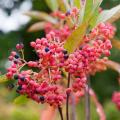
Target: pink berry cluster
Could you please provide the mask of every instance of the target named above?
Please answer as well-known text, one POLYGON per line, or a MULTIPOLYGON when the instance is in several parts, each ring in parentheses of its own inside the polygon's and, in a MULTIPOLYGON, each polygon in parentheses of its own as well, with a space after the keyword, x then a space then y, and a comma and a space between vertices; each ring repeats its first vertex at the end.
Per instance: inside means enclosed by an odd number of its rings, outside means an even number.
POLYGON ((113 97, 112 95, 112 100, 116 105, 119 110, 120 110, 120 92, 114 92, 113 97))
MULTIPOLYGON (((48 22, 45 29, 46 33, 46 37, 39 39, 41 38, 36 39, 36 41, 31 42, 30 45, 35 51, 39 59, 35 61, 27 61, 24 59, 23 50, 23 44, 17 44, 16 47, 18 51, 18 53, 14 51, 10 53, 9 59, 11 62, 11 66, 6 70, 8 71, 6 75, 9 79, 15 79, 17 82, 17 92, 23 95, 26 95, 27 97, 32 99, 39 103, 47 103, 51 105, 58 106, 62 105, 65 102, 67 95, 73 92, 79 96, 83 91, 83 90, 86 86, 87 76, 92 73, 93 67, 95 72, 100 70, 98 69, 100 68, 95 67, 95 63, 104 59, 100 56, 109 56, 110 54, 110 50, 112 47, 111 43, 109 39, 110 39, 114 36, 115 28, 109 24, 100 23, 100 24, 95 27, 92 31, 84 36, 83 41, 83 42, 73 53, 69 54, 67 50, 64 49, 64 45, 68 36, 71 34, 72 30, 76 28, 77 27, 71 28, 69 28, 65 23, 62 28, 58 29, 59 28, 55 28, 50 24, 48 22), (70 74, 71 79, 69 88, 66 87, 66 85, 68 74, 70 74), (29 69, 27 70, 23 70, 23 69, 25 65, 29 69), (33 69, 36 68, 36 71, 33 69)), ((79 10, 78 11, 75 7, 70 13, 69 11, 65 14, 59 13, 55 13, 54 15, 61 18, 62 19, 66 19, 66 17, 72 17, 76 19, 77 19, 79 10)))
POLYGON ((74 8, 70 8, 70 10, 69 10, 65 13, 59 12, 61 11, 56 11, 52 14, 53 16, 63 20, 70 18, 70 17, 76 20, 77 20, 79 16, 79 12, 80 10, 76 7, 72 7, 74 8))
POLYGON ((95 63, 99 60, 101 56, 109 56, 110 54, 110 50, 112 47, 111 43, 109 39, 113 37, 115 28, 108 24, 105 24, 101 23, 92 30, 91 33, 90 33, 84 37, 84 42, 80 47, 80 48, 76 50, 76 51, 69 55, 69 57, 67 61, 65 61, 65 70, 73 75, 74 79, 73 77, 74 80, 72 85, 75 91, 85 87, 87 78, 85 77, 89 74, 92 73, 92 70, 94 66, 94 71, 96 71, 94 65, 95 67, 95 63))

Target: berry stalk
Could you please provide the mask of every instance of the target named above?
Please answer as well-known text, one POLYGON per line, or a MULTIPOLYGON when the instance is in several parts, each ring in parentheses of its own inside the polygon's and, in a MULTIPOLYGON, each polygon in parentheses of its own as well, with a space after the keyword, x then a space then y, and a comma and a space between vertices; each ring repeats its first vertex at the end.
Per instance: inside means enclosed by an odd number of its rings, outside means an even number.
MULTIPOLYGON (((69 120, 69 99, 70 95, 71 94, 67 93, 66 104, 66 120, 69 120)), ((68 81, 67 88, 69 88, 70 84, 70 73, 68 73, 68 81)))
POLYGON ((90 120, 90 96, 89 92, 90 86, 90 79, 88 75, 87 80, 87 84, 85 90, 85 114, 86 112, 85 120, 90 120))

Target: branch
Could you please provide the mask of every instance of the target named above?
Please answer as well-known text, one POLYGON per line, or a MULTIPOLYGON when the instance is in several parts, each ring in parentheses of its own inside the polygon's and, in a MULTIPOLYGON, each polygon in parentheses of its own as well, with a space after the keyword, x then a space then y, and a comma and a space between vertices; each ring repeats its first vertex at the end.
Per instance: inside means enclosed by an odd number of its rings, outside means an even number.
POLYGON ((62 109, 59 105, 58 108, 60 114, 61 120, 63 120, 63 116, 62 109))
POLYGON ((90 120, 90 97, 89 93, 90 85, 90 79, 88 75, 87 84, 87 85, 85 89, 85 108, 86 112, 85 110, 86 114, 86 120, 90 120))
POLYGON ((71 118, 72 120, 76 120, 76 114, 75 107, 76 109, 75 102, 75 98, 74 94, 71 94, 71 101, 72 107, 71 114, 71 118))
MULTIPOLYGON (((68 93, 67 92, 66 105, 66 120, 69 120, 69 98, 70 94, 68 93)), ((68 73, 68 81, 67 88, 69 88, 70 84, 70 73, 68 73)))
POLYGON ((106 116, 102 106, 99 102, 95 93, 91 88, 89 92, 97 108, 97 112, 100 118, 100 120, 106 120, 106 116))

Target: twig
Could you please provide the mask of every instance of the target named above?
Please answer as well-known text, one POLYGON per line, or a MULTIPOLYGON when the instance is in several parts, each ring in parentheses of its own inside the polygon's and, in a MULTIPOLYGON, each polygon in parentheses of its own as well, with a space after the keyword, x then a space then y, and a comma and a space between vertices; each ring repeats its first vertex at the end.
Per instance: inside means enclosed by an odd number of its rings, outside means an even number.
POLYGON ((63 116, 62 109, 59 105, 58 107, 58 110, 60 114, 61 120, 63 120, 63 116))
POLYGON ((106 120, 106 116, 102 106, 99 102, 95 93, 91 88, 89 92, 92 98, 94 103, 95 103, 99 117, 100 117, 100 120, 106 120))
MULTIPOLYGON (((69 120, 69 98, 70 94, 67 93, 66 104, 66 120, 69 120)), ((67 88, 69 88, 70 84, 70 73, 68 73, 68 81, 67 88)))
POLYGON ((71 99, 72 107, 71 114, 71 118, 72 120, 76 120, 76 116, 75 105, 75 98, 74 94, 71 94, 71 99))
POLYGON ((90 120, 90 97, 89 93, 90 85, 90 79, 88 75, 87 84, 87 85, 85 89, 85 111, 86 115, 85 118, 86 120, 90 120))

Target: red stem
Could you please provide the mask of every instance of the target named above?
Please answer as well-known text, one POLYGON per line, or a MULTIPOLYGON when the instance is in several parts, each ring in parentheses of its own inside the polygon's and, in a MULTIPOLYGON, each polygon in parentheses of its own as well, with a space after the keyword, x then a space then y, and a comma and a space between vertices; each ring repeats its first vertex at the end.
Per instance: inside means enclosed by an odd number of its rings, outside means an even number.
MULTIPOLYGON (((67 93, 66 104, 66 120, 69 120, 69 100, 70 94, 67 93)), ((68 73, 68 81, 67 88, 69 88, 70 84, 70 73, 68 73)))

